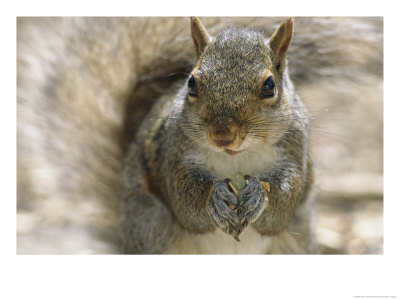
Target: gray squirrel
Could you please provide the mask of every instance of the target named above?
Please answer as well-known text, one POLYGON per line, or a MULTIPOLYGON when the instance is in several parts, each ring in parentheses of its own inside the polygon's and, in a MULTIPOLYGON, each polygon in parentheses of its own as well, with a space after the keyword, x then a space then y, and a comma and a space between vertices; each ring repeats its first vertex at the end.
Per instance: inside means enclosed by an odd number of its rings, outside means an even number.
POLYGON ((77 18, 17 17, 17 205, 19 221, 31 216, 29 230, 18 230, 18 253, 118 253, 122 250, 126 253, 314 253, 315 245, 309 220, 312 214, 311 199, 312 169, 308 145, 308 114, 294 92, 289 75, 304 99, 317 103, 319 95, 336 97, 338 87, 345 86, 352 90, 340 90, 341 94, 371 86, 382 76, 382 18, 296 18, 296 32, 288 50, 279 46, 289 37, 290 18, 279 27, 282 18, 251 17, 239 18, 201 18, 206 30, 197 19, 181 18, 77 18), (275 202, 284 191, 275 188, 280 185, 291 191, 285 202, 275 202), (256 53, 266 53, 263 70, 256 53), (142 194, 152 201, 142 203, 134 199, 142 194), (265 116, 264 123, 257 121, 256 109, 265 116), (235 176, 247 187, 235 188, 235 176), (247 201, 246 189, 255 193, 251 202, 247 201), (303 174, 296 183, 289 183, 296 175, 303 174), (244 110, 239 98, 250 105, 244 110), (215 71, 217 67, 231 69, 224 72, 215 71), (187 194, 179 192, 186 185, 189 189, 187 194), (247 116, 248 129, 241 120, 247 116), (272 212, 281 203, 285 208, 272 212), (250 49, 246 42, 259 45, 250 49), (276 44, 270 44, 274 31, 276 44), (190 199, 187 206, 182 205, 184 199, 190 199), (192 174, 198 180, 192 180, 187 174, 192 174))
POLYGON ((188 79, 178 91, 161 97, 156 103, 139 128, 136 136, 129 149, 123 175, 122 217, 120 230, 123 252, 134 253, 315 253, 315 240, 311 222, 312 210, 309 197, 313 180, 312 165, 308 150, 308 113, 296 93, 286 67, 286 55, 293 33, 293 18, 285 19, 269 39, 261 33, 254 30, 234 28, 224 30, 214 38, 210 37, 198 18, 191 18, 191 31, 197 55, 197 61, 188 79), (243 174, 246 183, 241 191, 233 191, 230 178, 235 174, 243 174))

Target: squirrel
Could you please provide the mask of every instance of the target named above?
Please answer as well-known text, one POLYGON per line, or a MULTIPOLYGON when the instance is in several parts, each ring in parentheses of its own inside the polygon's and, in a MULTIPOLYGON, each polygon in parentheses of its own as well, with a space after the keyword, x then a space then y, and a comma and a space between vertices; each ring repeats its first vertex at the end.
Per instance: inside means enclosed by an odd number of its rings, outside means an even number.
POLYGON ((141 125, 128 151, 122 181, 123 185, 120 232, 123 252, 128 253, 316 253, 316 245, 312 223, 311 199, 313 180, 312 162, 308 150, 309 115, 297 94, 289 77, 286 56, 292 38, 294 20, 290 18, 284 19, 270 38, 258 31, 238 28, 229 28, 212 38, 198 18, 191 17, 191 32, 197 56, 197 61, 185 83, 175 92, 164 96, 159 99, 141 125), (246 184, 241 190, 235 190, 231 177, 236 174, 243 174, 246 184))
POLYGON ((312 156, 308 148, 309 115, 294 90, 294 85, 304 101, 318 103, 320 95, 342 100, 349 83, 362 94, 382 78, 382 18, 296 18, 296 34, 291 41, 293 20, 275 17, 212 18, 192 19, 179 17, 87 18, 17 17, 17 203, 18 223, 17 248, 19 253, 121 253, 121 247, 124 253, 314 253, 316 249, 312 226, 312 156))

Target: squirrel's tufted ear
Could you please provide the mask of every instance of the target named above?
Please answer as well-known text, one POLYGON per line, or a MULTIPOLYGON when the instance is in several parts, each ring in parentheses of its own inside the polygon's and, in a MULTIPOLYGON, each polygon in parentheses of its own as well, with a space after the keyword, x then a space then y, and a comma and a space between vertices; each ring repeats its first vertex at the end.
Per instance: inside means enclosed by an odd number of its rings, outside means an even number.
POLYGON ((285 59, 288 48, 292 38, 293 32, 293 25, 294 21, 293 18, 288 18, 283 20, 276 31, 272 35, 269 41, 270 48, 272 49, 274 56, 274 60, 275 66, 278 72, 278 73, 282 73, 284 69, 285 63, 285 59))
POLYGON ((210 37, 207 32, 205 28, 200 21, 198 17, 192 17, 190 18, 191 22, 191 32, 195 47, 197 56, 198 57, 200 56, 204 49, 210 41, 210 37))

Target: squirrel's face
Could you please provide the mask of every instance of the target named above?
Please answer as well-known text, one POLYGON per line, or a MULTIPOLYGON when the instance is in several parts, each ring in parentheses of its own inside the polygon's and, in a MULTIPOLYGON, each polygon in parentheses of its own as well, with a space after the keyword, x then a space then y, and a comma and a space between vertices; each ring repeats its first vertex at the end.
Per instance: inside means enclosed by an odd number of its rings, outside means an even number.
POLYGON ((260 33, 252 31, 231 29, 223 32, 207 45, 198 60, 187 82, 187 94, 184 112, 184 116, 187 121, 185 130, 189 137, 193 137, 193 141, 216 151, 234 155, 244 151, 253 149, 261 145, 275 143, 287 130, 290 118, 286 98, 282 88, 282 76, 275 67, 267 39, 260 33))

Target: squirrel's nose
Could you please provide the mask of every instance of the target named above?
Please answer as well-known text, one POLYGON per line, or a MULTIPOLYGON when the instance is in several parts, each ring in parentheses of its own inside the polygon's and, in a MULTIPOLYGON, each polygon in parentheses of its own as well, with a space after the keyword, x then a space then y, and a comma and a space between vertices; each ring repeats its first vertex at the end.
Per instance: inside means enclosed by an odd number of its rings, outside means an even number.
POLYGON ((210 136, 213 143, 219 147, 227 146, 233 143, 236 137, 236 129, 237 128, 225 126, 227 127, 217 126, 211 126, 210 129, 210 136))

